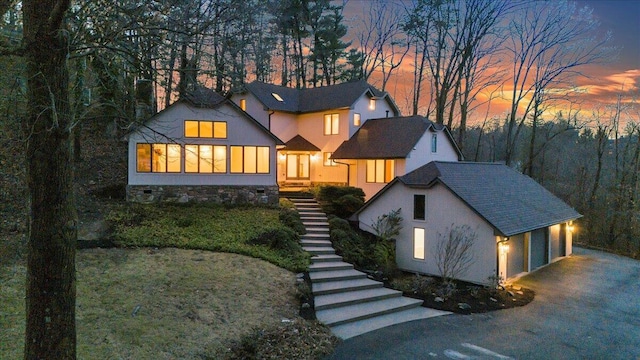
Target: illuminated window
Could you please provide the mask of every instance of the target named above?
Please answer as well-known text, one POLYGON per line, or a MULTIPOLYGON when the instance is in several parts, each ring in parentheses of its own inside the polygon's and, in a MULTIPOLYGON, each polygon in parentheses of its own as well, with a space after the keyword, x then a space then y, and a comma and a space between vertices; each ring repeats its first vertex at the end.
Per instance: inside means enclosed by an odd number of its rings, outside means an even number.
POLYGON ((324 115, 324 135, 335 135, 339 133, 339 114, 335 113, 336 114, 328 114, 324 115))
POLYGON ((414 211, 413 209, 414 214, 413 216, 414 220, 425 220, 426 204, 426 199, 425 195, 414 195, 414 211))
POLYGON ((375 159, 377 160, 366 160, 366 182, 371 183, 387 183, 391 181, 395 176, 395 160, 375 159))
POLYGON ((180 145, 174 144, 137 144, 137 172, 170 172, 175 173, 181 171, 181 149, 180 145))
POLYGON ((185 145, 185 173, 226 173, 227 153, 226 146, 212 145, 185 145))
POLYGON ((230 171, 233 173, 243 173, 247 174, 264 173, 270 173, 270 166, 269 147, 259 146, 230 146, 230 171))
POLYGON ((360 126, 361 124, 361 117, 359 113, 354 113, 353 125, 356 126, 360 126))
POLYGON ((202 138, 218 138, 223 139, 227 138, 227 123, 218 121, 207 121, 185 120, 185 137, 202 138))
POLYGON ((375 110, 376 108, 376 100, 373 98, 372 97, 369 101, 369 109, 371 110, 375 110))
POLYGON ((431 139, 431 151, 432 153, 436 153, 437 151, 437 134, 432 134, 431 139))
POLYGON ((282 102, 284 101, 282 97, 278 94, 276 93, 272 93, 272 95, 277 101, 282 102))
POLYGON ((151 172, 151 144, 137 144, 137 172, 151 172))
POLYGON ((246 111, 246 99, 240 99, 239 105, 242 110, 245 111, 246 111))
POLYGON ((338 164, 334 161, 331 158, 331 157, 333 153, 331 152, 324 152, 323 155, 323 162, 324 166, 337 166, 338 164))
POLYGON ((415 259, 424 260, 425 258, 425 230, 422 228, 414 228, 413 241, 413 256, 415 259))

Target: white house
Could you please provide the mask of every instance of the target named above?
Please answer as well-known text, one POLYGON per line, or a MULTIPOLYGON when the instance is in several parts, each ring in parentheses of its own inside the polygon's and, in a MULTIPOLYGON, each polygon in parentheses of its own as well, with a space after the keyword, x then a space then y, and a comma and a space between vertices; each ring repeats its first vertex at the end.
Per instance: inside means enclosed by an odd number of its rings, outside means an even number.
POLYGON ((491 276, 500 276, 503 280, 530 271, 570 254, 572 250, 572 221, 582 216, 532 179, 504 165, 495 163, 449 162, 433 161, 393 180, 367 202, 351 219, 357 221, 361 229, 372 232, 371 223, 379 216, 400 208, 404 226, 396 240, 396 258, 399 269, 417 273, 439 275, 435 256, 437 242, 448 235, 452 227, 466 225, 477 236, 472 248, 473 264, 458 278, 475 283, 488 283, 491 276))
POLYGON ((389 95, 376 89, 364 81, 350 82, 317 88, 295 89, 263 83, 257 81, 246 85, 239 91, 232 93, 231 98, 234 102, 279 138, 286 142, 285 147, 278 150, 277 165, 277 180, 281 188, 292 186, 309 186, 321 184, 338 184, 343 185, 350 183, 349 178, 348 165, 338 163, 332 160, 332 154, 345 141, 352 137, 369 119, 399 116, 399 110, 389 95))
POLYGON ((278 198, 276 148, 285 145, 278 137, 228 99, 208 89, 199 88, 152 117, 128 135, 129 152, 127 198, 131 201, 147 202, 166 201, 209 201, 223 203, 264 203, 277 204, 278 198))
POLYGON ((421 116, 410 116, 375 119, 369 120, 361 126, 353 136, 338 147, 332 156, 333 160, 347 165, 349 169, 348 183, 352 186, 362 188, 368 199, 379 191, 392 180, 432 161, 457 161, 462 160, 462 154, 452 137, 450 132, 445 126, 436 124, 421 116))

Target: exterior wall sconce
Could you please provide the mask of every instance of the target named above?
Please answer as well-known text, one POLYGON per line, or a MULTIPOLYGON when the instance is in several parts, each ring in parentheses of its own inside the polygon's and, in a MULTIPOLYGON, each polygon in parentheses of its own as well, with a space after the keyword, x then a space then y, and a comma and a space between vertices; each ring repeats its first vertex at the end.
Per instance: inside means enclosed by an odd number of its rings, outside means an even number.
POLYGON ((505 254, 509 252, 509 244, 507 243, 509 239, 507 237, 503 238, 505 239, 498 242, 498 247, 499 251, 501 254, 505 254))
POLYGON ((572 233, 574 232, 575 228, 572 221, 570 221, 567 226, 567 230, 572 233))

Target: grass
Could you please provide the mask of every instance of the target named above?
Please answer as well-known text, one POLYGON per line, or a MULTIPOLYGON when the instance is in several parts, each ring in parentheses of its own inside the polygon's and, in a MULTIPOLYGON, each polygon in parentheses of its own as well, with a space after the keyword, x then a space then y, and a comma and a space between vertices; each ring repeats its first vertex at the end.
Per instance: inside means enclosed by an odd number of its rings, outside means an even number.
POLYGON ((241 254, 265 260, 294 272, 301 272, 307 269, 309 262, 309 256, 300 248, 295 252, 250 244, 251 240, 256 238, 261 234, 283 226, 278 219, 279 210, 270 208, 229 208, 212 205, 154 205, 126 204, 108 214, 107 220, 115 225, 114 241, 120 246, 129 247, 175 247, 185 249, 197 249, 241 254))
MULTIPOLYGON (((294 274, 271 264, 240 255, 194 250, 167 249, 91 249, 79 251, 77 255, 77 323, 78 343, 77 350, 79 359, 194 359, 230 357, 230 346, 241 339, 250 339, 258 332, 271 332, 284 326, 301 327, 306 332, 324 334, 324 339, 329 339, 328 330, 314 322, 307 322, 298 317, 294 274)), ((0 359, 17 359, 22 357, 24 330, 24 278, 27 271, 22 263, 0 268, 2 299, 0 306, 0 359)), ((324 346, 324 354, 332 348, 324 346)))

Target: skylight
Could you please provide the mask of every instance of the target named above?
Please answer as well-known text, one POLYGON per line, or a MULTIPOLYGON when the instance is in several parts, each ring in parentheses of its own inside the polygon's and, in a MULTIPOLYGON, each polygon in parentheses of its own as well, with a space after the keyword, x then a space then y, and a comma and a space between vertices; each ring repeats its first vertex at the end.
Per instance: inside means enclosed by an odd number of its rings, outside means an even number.
POLYGON ((285 101, 283 99, 280 95, 276 93, 272 93, 272 95, 274 98, 280 102, 281 102, 285 101))

